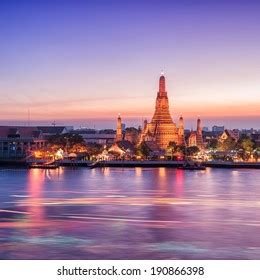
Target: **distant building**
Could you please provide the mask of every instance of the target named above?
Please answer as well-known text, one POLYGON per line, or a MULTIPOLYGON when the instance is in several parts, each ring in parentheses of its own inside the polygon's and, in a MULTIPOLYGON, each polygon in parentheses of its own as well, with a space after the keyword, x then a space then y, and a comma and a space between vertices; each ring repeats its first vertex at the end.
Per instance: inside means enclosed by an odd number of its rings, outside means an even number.
POLYGON ((11 126, 0 126, 0 158, 5 159, 20 158, 24 158, 32 155, 32 152, 38 149, 46 146, 47 142, 41 130, 38 129, 38 127, 11 126))
POLYGON ((245 136, 249 136, 249 138, 252 134, 256 134, 260 133, 260 131, 256 129, 252 128, 250 129, 242 129, 240 132, 241 135, 245 136))
POLYGON ((40 130, 45 137, 63 134, 71 132, 73 130, 73 126, 37 126, 37 129, 40 130))
POLYGON ((239 129, 233 129, 232 132, 236 138, 238 140, 240 136, 240 132, 239 129))
POLYGON ((251 135, 251 139, 256 143, 257 147, 260 147, 260 133, 254 133, 252 134, 251 135))
POLYGON ((225 128, 224 126, 218 126, 214 125, 212 128, 212 131, 215 132, 224 132, 225 128))
POLYGON ((84 139, 85 143, 89 143, 105 145, 113 144, 115 142, 116 136, 116 132, 113 130, 102 130, 98 131, 93 129, 77 129, 79 130, 75 130, 72 132, 79 135, 84 139))
POLYGON ((209 143, 212 139, 216 139, 219 134, 219 133, 214 132, 210 131, 203 131, 203 141, 204 145, 209 143))

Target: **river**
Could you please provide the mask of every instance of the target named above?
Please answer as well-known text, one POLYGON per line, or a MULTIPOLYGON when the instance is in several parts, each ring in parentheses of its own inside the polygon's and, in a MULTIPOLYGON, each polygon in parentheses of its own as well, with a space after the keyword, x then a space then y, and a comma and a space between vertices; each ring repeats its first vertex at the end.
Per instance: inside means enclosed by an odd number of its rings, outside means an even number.
POLYGON ((0 173, 0 259, 260 259, 260 170, 240 169, 216 169, 208 168, 204 171, 192 171, 167 168, 108 168, 98 169, 76 168, 60 168, 56 170, 24 169, 13 169, 1 168, 0 173))

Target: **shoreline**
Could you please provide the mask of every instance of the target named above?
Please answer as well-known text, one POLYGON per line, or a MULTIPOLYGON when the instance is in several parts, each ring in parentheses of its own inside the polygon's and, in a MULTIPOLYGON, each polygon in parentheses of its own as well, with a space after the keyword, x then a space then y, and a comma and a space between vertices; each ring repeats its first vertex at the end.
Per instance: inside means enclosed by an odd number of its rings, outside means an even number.
MULTIPOLYGON (((177 168, 182 166, 184 162, 182 161, 175 161, 157 160, 155 161, 103 161, 99 162, 94 166, 91 168, 115 167, 122 168, 148 167, 151 168, 157 168, 161 167, 170 168, 177 168)), ((237 168, 241 169, 245 168, 254 169, 260 169, 260 162, 232 162, 214 161, 209 162, 203 162, 204 166, 212 168, 237 168)), ((30 162, 14 160, 0 160, 0 167, 5 167, 28 168, 30 163, 30 162)), ((68 160, 59 161, 59 166, 66 167, 90 167, 89 165, 94 163, 91 161, 84 161, 68 160)))

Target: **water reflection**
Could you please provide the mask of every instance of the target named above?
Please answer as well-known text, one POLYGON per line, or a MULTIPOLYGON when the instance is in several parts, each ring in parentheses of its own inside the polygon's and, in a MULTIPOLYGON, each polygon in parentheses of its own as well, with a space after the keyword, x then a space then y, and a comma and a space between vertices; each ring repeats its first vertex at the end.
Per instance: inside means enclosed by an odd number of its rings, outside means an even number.
POLYGON ((176 171, 176 178, 174 187, 176 195, 176 197, 180 198, 180 196, 181 198, 183 194, 184 180, 184 172, 186 171, 179 169, 177 170, 176 171))
POLYGON ((141 177, 142 175, 142 168, 140 167, 136 167, 135 169, 135 173, 137 177, 141 177))
POLYGON ((43 187, 46 176, 46 172, 48 172, 48 169, 47 171, 36 169, 32 169, 28 174, 28 183, 27 187, 28 191, 28 198, 26 202, 25 202, 29 215, 27 222, 28 224, 29 232, 29 236, 32 235, 37 235, 41 233, 40 229, 36 227, 34 227, 35 223, 40 225, 44 223, 45 215, 45 210, 42 202, 43 196, 43 187))
POLYGON ((65 169, 47 171, 34 169, 17 172, 6 170, 0 175, 0 237, 1 245, 0 258, 11 259, 41 258, 60 259, 77 259, 81 258, 100 259, 167 259, 171 258, 212 259, 251 259, 260 258, 260 190, 258 185, 260 174, 259 170, 232 170, 210 169, 200 172, 191 172, 182 170, 161 168, 155 169, 148 168, 118 169, 114 168, 94 169, 65 169))

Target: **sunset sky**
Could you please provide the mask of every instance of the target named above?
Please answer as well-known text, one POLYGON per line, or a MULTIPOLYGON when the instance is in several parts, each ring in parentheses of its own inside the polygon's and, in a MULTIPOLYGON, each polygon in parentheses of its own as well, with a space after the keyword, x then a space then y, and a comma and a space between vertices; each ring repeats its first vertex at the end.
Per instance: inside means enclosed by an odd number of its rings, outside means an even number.
POLYGON ((151 119, 154 109, 159 77, 162 68, 165 74, 172 116, 175 122, 182 113, 188 128, 194 126, 198 114, 202 119, 204 125, 222 124, 228 127, 250 127, 260 128, 260 1, 192 1, 114 0, 41 0, 30 1, 0 0, 0 124, 26 124, 29 110, 32 123, 42 123, 49 124, 55 120, 59 124, 70 124, 101 128, 115 126, 114 120, 119 112, 127 125, 140 125, 143 118, 151 119))

